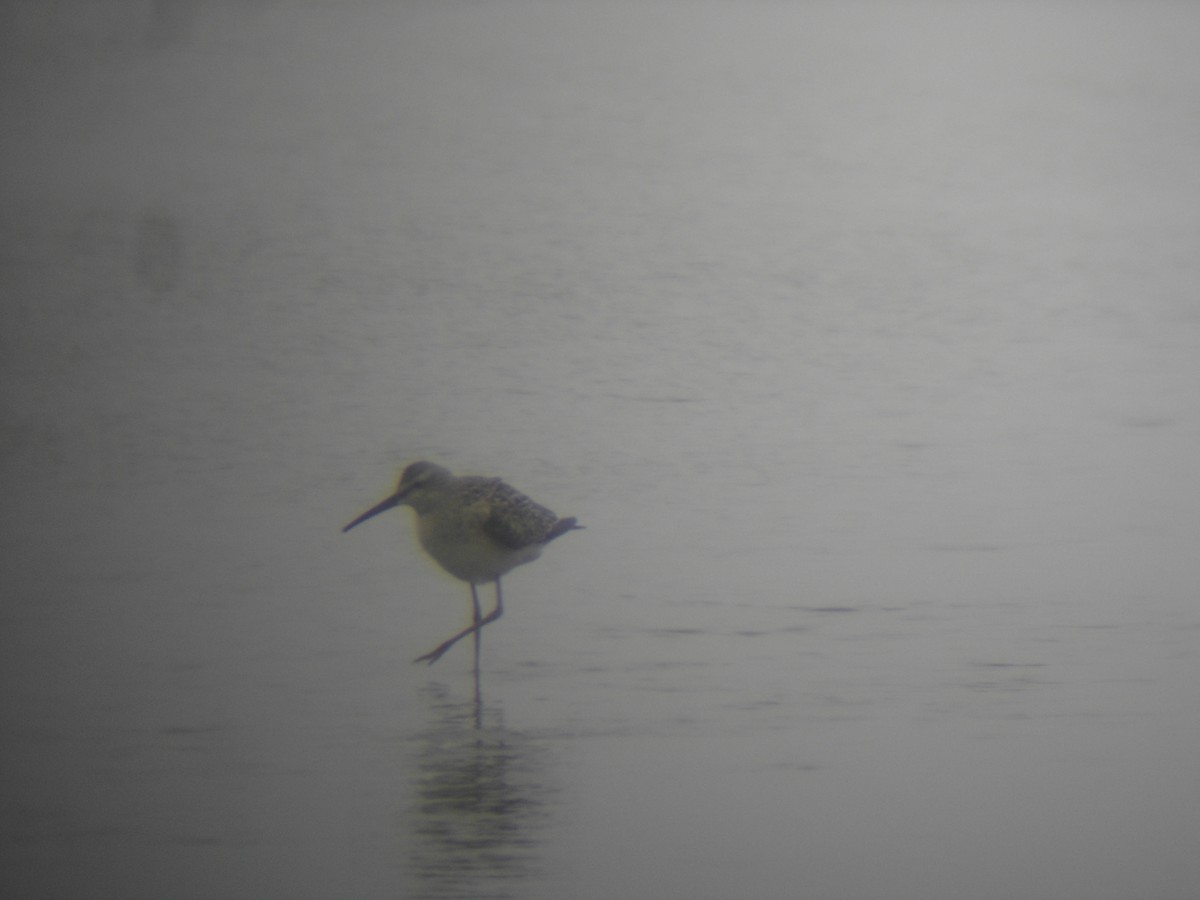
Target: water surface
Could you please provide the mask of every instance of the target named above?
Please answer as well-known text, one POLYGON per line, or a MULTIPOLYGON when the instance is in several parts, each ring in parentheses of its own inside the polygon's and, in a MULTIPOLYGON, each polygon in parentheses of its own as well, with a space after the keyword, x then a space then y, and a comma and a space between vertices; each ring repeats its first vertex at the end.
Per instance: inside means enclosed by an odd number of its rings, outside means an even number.
POLYGON ((795 898, 877 900, 1190 898, 1200 877, 1198 528, 1200 405, 1198 13, 1186 4, 571 2, 7 3, 3 12, 0 463, 4 475, 0 876, 8 893, 31 897, 795 898), (505 580, 506 615, 484 637, 480 703, 464 648, 430 668, 410 664, 466 621, 468 592, 420 555, 404 510, 342 536, 338 528, 389 489, 401 465, 418 457, 508 481, 587 525, 505 580))

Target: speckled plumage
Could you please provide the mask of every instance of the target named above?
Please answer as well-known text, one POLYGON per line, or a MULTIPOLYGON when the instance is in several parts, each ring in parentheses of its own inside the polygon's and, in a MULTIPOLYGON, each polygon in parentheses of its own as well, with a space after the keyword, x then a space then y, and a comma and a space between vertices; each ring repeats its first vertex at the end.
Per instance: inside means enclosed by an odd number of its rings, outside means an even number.
POLYGON ((473 476, 455 477, 450 471, 434 463, 419 461, 405 467, 395 493, 351 521, 342 531, 347 531, 365 520, 397 505, 409 505, 417 515, 418 537, 423 548, 448 573, 470 584, 475 611, 474 624, 422 658, 434 662, 455 642, 503 614, 500 577, 515 567, 536 559, 546 544, 569 531, 581 528, 573 517, 562 518, 498 478, 473 476), (481 620, 475 585, 495 581, 497 602, 493 612, 481 620))

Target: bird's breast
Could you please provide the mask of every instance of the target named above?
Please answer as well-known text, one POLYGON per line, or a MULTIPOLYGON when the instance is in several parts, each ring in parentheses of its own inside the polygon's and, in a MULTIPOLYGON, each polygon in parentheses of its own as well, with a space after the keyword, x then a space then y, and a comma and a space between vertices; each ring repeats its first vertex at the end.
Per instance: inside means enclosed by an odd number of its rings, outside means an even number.
POLYGON ((419 541, 428 554, 446 571, 455 577, 468 582, 481 583, 495 580, 515 567, 539 557, 542 547, 537 544, 517 549, 501 546, 481 528, 482 520, 477 516, 453 516, 425 515, 418 518, 417 524, 419 541))

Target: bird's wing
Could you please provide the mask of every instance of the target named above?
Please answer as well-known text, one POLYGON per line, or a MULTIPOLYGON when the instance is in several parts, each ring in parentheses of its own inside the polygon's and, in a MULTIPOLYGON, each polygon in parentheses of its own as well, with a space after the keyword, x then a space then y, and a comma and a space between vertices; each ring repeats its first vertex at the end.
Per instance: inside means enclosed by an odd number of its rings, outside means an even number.
POLYGON ((493 497, 488 516, 482 522, 482 530, 492 539, 502 546, 515 549, 546 542, 549 529, 557 520, 557 515, 511 488, 493 497))

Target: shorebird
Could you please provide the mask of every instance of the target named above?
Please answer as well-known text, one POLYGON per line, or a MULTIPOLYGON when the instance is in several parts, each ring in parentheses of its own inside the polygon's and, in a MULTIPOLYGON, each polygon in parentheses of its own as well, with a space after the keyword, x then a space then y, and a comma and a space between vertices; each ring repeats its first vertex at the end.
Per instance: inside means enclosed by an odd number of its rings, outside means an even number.
POLYGON ((420 460, 404 468, 394 493, 352 520, 342 529, 343 533, 393 507, 405 504, 415 510, 419 540, 424 549, 445 571, 469 584, 473 609, 473 623, 414 661, 434 663, 466 635, 475 635, 476 670, 478 674, 480 629, 503 615, 500 577, 514 568, 538 558, 546 544, 569 531, 582 528, 574 517, 562 518, 497 478, 471 476, 457 477, 444 467, 420 460), (476 585, 495 582, 495 609, 482 617, 476 585))

